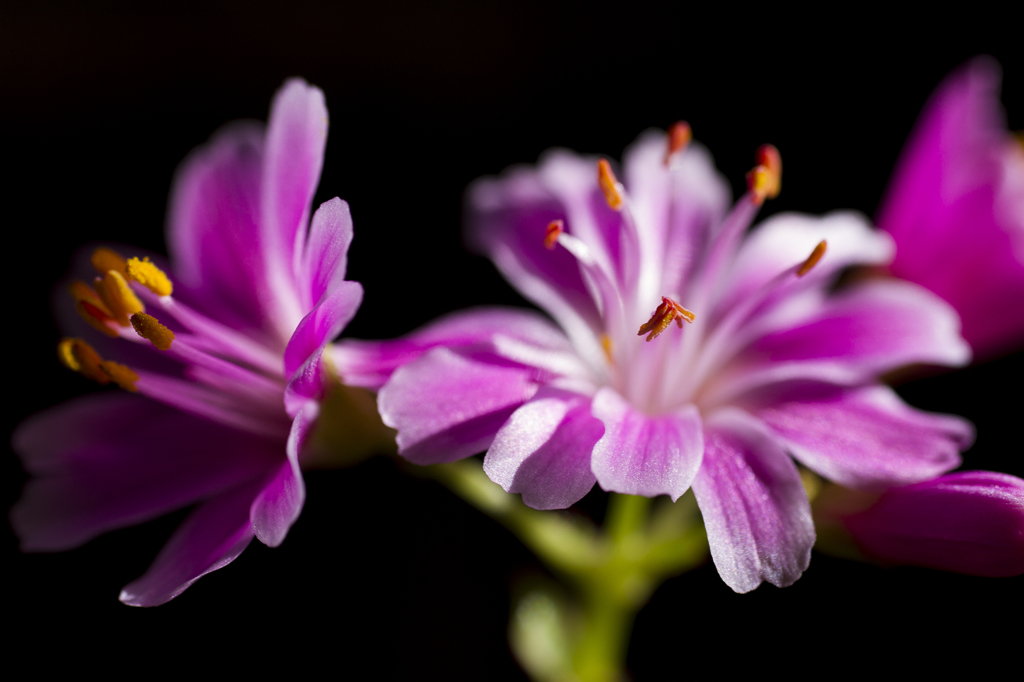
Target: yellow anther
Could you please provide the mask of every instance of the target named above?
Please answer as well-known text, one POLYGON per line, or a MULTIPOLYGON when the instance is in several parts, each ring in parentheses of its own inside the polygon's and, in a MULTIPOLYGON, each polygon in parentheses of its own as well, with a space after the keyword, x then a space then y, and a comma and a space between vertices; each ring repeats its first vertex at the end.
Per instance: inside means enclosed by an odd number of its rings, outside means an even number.
POLYGON ((561 219, 550 221, 546 229, 544 243, 545 247, 549 250, 553 250, 557 244, 558 238, 564 230, 564 221, 561 219))
POLYGON ((758 165, 747 174, 748 189, 753 196, 755 202, 758 206, 767 198, 776 198, 781 190, 781 178, 782 166, 781 157, 777 149, 771 145, 763 145, 757 152, 758 165))
POLYGON ((58 356, 61 362, 70 369, 101 384, 106 384, 110 382, 110 377, 101 369, 100 365, 103 361, 100 355, 86 342, 77 338, 63 338, 58 345, 58 356))
POLYGON ((695 319, 695 314, 669 298, 662 296, 662 302, 654 312, 648 322, 644 323, 640 328, 637 335, 641 336, 648 333, 646 341, 650 342, 666 330, 674 320, 681 329, 683 320, 692 323, 695 319))
POLYGON ((146 257, 145 259, 132 258, 127 261, 127 273, 128 277, 138 282, 155 294, 162 296, 172 295, 173 285, 168 276, 146 257))
POLYGON ((162 324, 155 318, 145 313, 140 313, 133 314, 130 321, 138 335, 148 340, 159 350, 166 351, 170 348, 175 337, 174 332, 162 324))
POLYGON ((619 184, 612 171, 608 161, 601 158, 598 162, 598 180, 600 188, 608 205, 614 210, 618 211, 622 209, 624 203, 623 199, 622 186, 619 184))
POLYGON ((102 275, 111 270, 124 274, 126 269, 126 261, 121 255, 111 249, 104 247, 100 247, 95 250, 91 257, 91 262, 94 268, 102 275))
POLYGON ((600 342, 606 358, 609 364, 614 364, 613 355, 613 345, 611 337, 607 334, 602 334, 600 337, 600 342))
POLYGON ((818 243, 812 252, 796 272, 798 277, 802 277, 808 273, 821 259, 826 252, 827 244, 826 240, 823 240, 818 243))
POLYGON ((769 189, 771 185, 770 172, 768 168, 764 166, 758 165, 747 174, 747 181, 748 189, 753 196, 754 201, 757 205, 761 205, 767 197, 769 193, 769 189))
POLYGON ((115 320, 120 326, 125 327, 129 326, 129 316, 139 312, 144 312, 145 308, 121 274, 113 270, 109 270, 104 277, 94 279, 94 288, 110 313, 111 318, 115 320))
POLYGON ((103 361, 99 363, 100 369, 113 381, 120 387, 125 390, 132 392, 137 392, 138 390, 134 383, 139 380, 139 376, 127 366, 111 361, 103 361))
POLYGON ((692 139, 692 131, 688 123, 684 121, 679 121, 670 128, 668 135, 668 141, 666 153, 664 159, 664 165, 669 166, 672 156, 685 149, 692 139))

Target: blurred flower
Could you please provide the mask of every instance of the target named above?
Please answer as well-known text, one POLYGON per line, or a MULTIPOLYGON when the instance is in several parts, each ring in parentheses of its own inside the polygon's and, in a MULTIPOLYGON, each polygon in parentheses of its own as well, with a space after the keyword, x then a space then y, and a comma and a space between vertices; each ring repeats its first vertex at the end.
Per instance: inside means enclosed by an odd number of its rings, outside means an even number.
POLYGON ((989 577, 1006 577, 1024 573, 1024 480, 1006 474, 982 471, 968 471, 944 475, 932 480, 890 489, 879 495, 866 495, 828 484, 814 502, 814 515, 820 534, 831 534, 823 549, 842 554, 859 553, 860 557, 888 565, 910 565, 989 577))
POLYGON ((1024 146, 1007 131, 999 100, 999 67, 989 58, 978 58, 955 71, 939 87, 923 111, 899 161, 878 216, 878 225, 894 236, 898 251, 889 269, 894 275, 923 285, 950 303, 961 316, 964 337, 980 357, 1024 345, 1024 306, 1019 305, 1024 293, 1024 146))
POLYGON ((331 384, 322 362, 322 349, 351 319, 363 298, 361 285, 345 280, 347 251, 353 235, 348 205, 336 197, 322 205, 310 220, 310 206, 322 166, 328 120, 322 92, 298 79, 288 81, 274 97, 267 129, 256 123, 232 123, 182 163, 171 198, 167 238, 173 267, 158 267, 156 258, 125 258, 108 247, 93 250, 91 264, 99 273, 92 282, 74 281, 67 301, 73 301, 83 333, 102 332, 91 343, 72 336, 61 341, 57 352, 66 366, 102 384, 115 383, 127 392, 88 396, 33 416, 19 427, 12 441, 32 477, 10 517, 26 551, 51 551, 72 548, 105 531, 140 522, 186 505, 199 504, 175 533, 146 574, 124 588, 120 600, 133 605, 158 605, 178 595, 199 577, 234 560, 255 536, 270 546, 279 546, 302 509, 305 493, 299 462, 331 384))
MULTIPOLYGON (((893 280, 863 282, 834 290, 837 275, 852 265, 886 265, 893 254, 892 241, 856 214, 836 213, 820 218, 791 214, 776 216, 748 235, 744 235, 762 202, 780 191, 781 161, 774 147, 762 147, 746 194, 729 210, 729 191, 704 148, 689 143, 689 128, 679 123, 669 134, 647 133, 626 153, 624 186, 606 162, 559 150, 548 153, 536 168, 515 167, 497 179, 480 179, 469 189, 469 237, 523 294, 550 313, 559 326, 534 313, 469 312, 440 324, 467 329, 476 315, 490 333, 429 350, 421 335, 438 334, 437 327, 378 348, 375 360, 407 354, 378 396, 383 421, 398 430, 399 452, 415 464, 454 461, 487 449, 483 467, 492 479, 536 509, 566 508, 584 496, 597 481, 604 490, 635 495, 679 497, 692 486, 705 521, 713 557, 723 579, 736 591, 749 591, 765 580, 781 586, 795 582, 807 565, 815 535, 808 500, 790 454, 820 474, 850 487, 879 490, 929 479, 954 467, 974 433, 964 420, 913 411, 875 377, 907 363, 965 364, 971 356, 952 308, 915 284, 893 280)), ((342 345, 341 356, 373 356, 368 348, 342 345)))

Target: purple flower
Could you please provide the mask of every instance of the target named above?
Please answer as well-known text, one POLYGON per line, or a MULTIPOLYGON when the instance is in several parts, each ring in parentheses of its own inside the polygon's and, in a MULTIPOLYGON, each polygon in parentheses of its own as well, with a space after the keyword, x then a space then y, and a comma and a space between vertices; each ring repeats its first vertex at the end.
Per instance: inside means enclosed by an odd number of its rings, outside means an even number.
POLYGON ((881 496, 863 496, 830 485, 814 503, 816 518, 828 527, 840 527, 864 557, 886 565, 911 565, 989 577, 1006 577, 1024 573, 1024 480, 1005 474, 982 471, 969 471, 950 474, 926 481, 885 491, 881 496))
POLYGON ((146 574, 123 589, 120 600, 133 605, 156 605, 174 598, 202 575, 232 562, 255 536, 272 547, 280 544, 302 509, 305 491, 299 463, 329 381, 320 361, 324 347, 351 319, 363 298, 361 285, 345 280, 347 252, 353 234, 347 203, 335 198, 323 204, 310 219, 311 203, 322 166, 328 122, 322 91, 298 79, 288 81, 274 97, 268 126, 242 122, 227 126, 182 163, 171 198, 167 236, 171 257, 170 277, 149 258, 125 258, 111 249, 97 248, 90 260, 99 274, 91 284, 76 280, 70 288, 80 327, 90 334, 83 321, 101 333, 92 342, 66 337, 57 349, 65 365, 103 384, 114 382, 128 391, 86 397, 35 415, 20 426, 12 440, 32 478, 10 517, 26 551, 52 551, 72 548, 107 530, 137 523, 186 505, 198 505, 169 541, 146 574))
POLYGON ((466 312, 401 341, 376 347, 344 343, 337 353, 352 365, 365 364, 364 385, 374 386, 374 365, 398 368, 378 395, 383 421, 398 430, 400 454, 419 465, 452 461, 487 449, 483 467, 492 479, 536 509, 564 508, 582 498, 596 482, 605 490, 647 496, 666 494, 676 500, 692 486, 704 518, 714 560, 723 579, 738 592, 750 591, 764 579, 782 587, 795 581, 807 566, 815 535, 808 500, 791 455, 811 469, 848 487, 876 490, 928 480, 958 465, 959 453, 973 439, 972 427, 960 419, 916 412, 876 380, 878 375, 909 363, 963 365, 971 357, 953 309, 915 284, 892 280, 861 281, 835 290, 836 277, 851 265, 886 265, 894 252, 891 239, 854 213, 834 213, 821 218, 792 214, 777 215, 746 235, 761 202, 779 191, 782 164, 774 148, 766 147, 749 179, 750 190, 730 209, 728 189, 703 146, 687 144, 689 129, 680 124, 669 134, 648 132, 627 152, 621 185, 605 160, 583 158, 562 149, 547 153, 536 168, 515 166, 499 178, 480 179, 468 191, 469 237, 522 293, 550 313, 557 325, 532 312, 466 312))
POLYGON ((1017 347, 1024 341, 1024 306, 1019 305, 1024 293, 1024 147, 1007 131, 998 96, 1000 76, 998 65, 986 57, 972 61, 950 75, 936 91, 922 113, 900 159, 878 217, 878 225, 893 235, 898 249, 890 271, 897 276, 921 284, 950 303, 961 316, 964 336, 978 355, 990 355, 1017 347))

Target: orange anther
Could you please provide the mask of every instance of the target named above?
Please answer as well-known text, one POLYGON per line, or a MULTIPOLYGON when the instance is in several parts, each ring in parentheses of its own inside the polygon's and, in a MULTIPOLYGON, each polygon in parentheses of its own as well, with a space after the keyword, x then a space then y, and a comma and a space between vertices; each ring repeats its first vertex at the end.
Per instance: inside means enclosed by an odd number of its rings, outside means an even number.
POLYGON ((664 159, 664 164, 668 166, 673 155, 685 149, 692 139, 692 131, 688 123, 684 121, 679 121, 670 128, 668 135, 668 141, 667 150, 664 159))
POLYGON ((118 332, 110 327, 106 322, 114 320, 104 310, 90 302, 85 300, 80 300, 75 303, 75 308, 81 317, 95 329, 108 336, 114 338, 118 337, 118 332))
POLYGON ((544 245, 548 250, 552 250, 556 247, 558 238, 564 230, 564 221, 560 219, 549 222, 548 227, 547 225, 544 241, 544 245))
POLYGON ((683 320, 692 323, 695 318, 695 314, 681 306, 670 298, 662 297, 662 302, 653 313, 649 321, 642 325, 637 333, 638 337, 648 333, 646 341, 650 342, 666 330, 674 320, 681 329, 683 320))
POLYGON ((623 202, 622 188, 611 169, 609 162, 603 158, 598 161, 598 180, 600 188, 609 207, 617 211, 622 209, 624 201, 623 202))
POLYGON ((827 245, 826 240, 821 240, 816 246, 812 252, 796 272, 798 277, 802 277, 808 273, 821 259, 825 253, 827 245))
POLYGON ((100 247, 95 250, 91 257, 91 263, 96 270, 101 274, 106 274, 106 272, 113 270, 124 275, 126 267, 126 262, 124 258, 114 250, 104 247, 100 247))
POLYGON ((613 343, 611 337, 607 334, 602 334, 600 337, 600 342, 606 358, 609 364, 614 364, 613 355, 613 343))

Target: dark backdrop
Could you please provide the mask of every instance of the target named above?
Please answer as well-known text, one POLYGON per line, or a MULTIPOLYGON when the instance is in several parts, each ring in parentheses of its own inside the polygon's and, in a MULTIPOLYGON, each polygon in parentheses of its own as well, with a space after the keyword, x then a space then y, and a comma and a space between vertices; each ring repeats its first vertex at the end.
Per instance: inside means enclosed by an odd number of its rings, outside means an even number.
MULTIPOLYGON (((325 91, 332 122, 317 202, 339 195, 352 205, 356 231, 349 276, 366 286, 366 302, 345 335, 374 338, 399 335, 446 311, 476 304, 526 305, 485 260, 463 252, 460 236, 461 192, 468 182, 558 145, 616 156, 643 129, 686 118, 737 191, 760 143, 775 142, 785 159, 784 192, 763 211, 853 208, 872 215, 919 108, 945 73, 975 54, 990 53, 1005 65, 1004 96, 1012 128, 1024 128, 1024 62, 1019 55, 1018 16, 974 14, 896 24, 886 15, 789 16, 729 6, 713 17, 692 4, 675 11, 522 2, 483 9, 472 3, 431 7, 396 2, 361 6, 242 2, 175 6, 5 4, 0 11, 0 131, 4 233, 8 237, 6 313, 9 432, 21 419, 46 406, 100 389, 59 366, 53 353, 58 331, 50 318, 49 295, 80 243, 109 240, 160 250, 167 192, 177 163, 223 123, 240 117, 265 119, 271 95, 287 76, 301 75, 325 91)), ((120 587, 142 573, 184 513, 105 535, 82 548, 56 555, 21 555, 9 528, 4 534, 4 620, 17 632, 7 658, 31 658, 44 667, 66 664, 110 670, 300 670, 311 661, 354 676, 477 679, 521 678, 504 642, 510 584, 543 570, 514 537, 434 484, 404 476, 387 460, 377 458, 350 470, 310 473, 306 508, 283 546, 272 551, 255 541, 236 563, 203 579, 172 603, 153 610, 130 609, 116 602, 120 587), (217 656, 200 664, 197 652, 217 656)), ((710 565, 663 585, 639 617, 628 660, 637 680, 706 672, 876 670, 1004 656, 1003 636, 1019 636, 1022 579, 987 580, 914 569, 884 569, 817 556, 794 587, 733 595, 710 565)), ((919 407, 966 415, 981 433, 964 465, 1024 474, 1019 438, 1021 357, 1011 356, 976 368, 906 384, 900 391, 919 407)), ((14 504, 25 478, 13 454, 4 459, 4 506, 14 504)))

